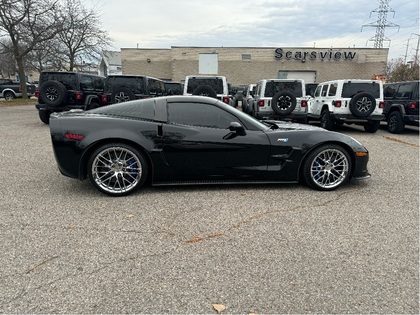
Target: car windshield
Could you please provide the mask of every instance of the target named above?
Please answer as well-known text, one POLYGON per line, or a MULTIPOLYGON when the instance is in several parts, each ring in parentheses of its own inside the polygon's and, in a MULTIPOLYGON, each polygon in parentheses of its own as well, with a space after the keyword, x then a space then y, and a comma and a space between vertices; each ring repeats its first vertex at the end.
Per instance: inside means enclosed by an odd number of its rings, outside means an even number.
POLYGON ((297 81, 289 82, 285 82, 267 81, 264 96, 267 97, 272 97, 279 92, 284 92, 288 91, 293 93, 296 97, 302 97, 302 86, 301 82, 297 81))
POLYGON ((214 89, 217 94, 224 94, 223 84, 223 80, 220 78, 189 78, 188 81, 187 93, 192 94, 195 89, 201 86, 209 86, 213 89, 214 89))
POLYGON ((371 94, 376 98, 380 98, 380 85, 376 82, 348 82, 343 84, 342 95, 343 98, 351 98, 355 95, 362 92, 366 92, 371 94))

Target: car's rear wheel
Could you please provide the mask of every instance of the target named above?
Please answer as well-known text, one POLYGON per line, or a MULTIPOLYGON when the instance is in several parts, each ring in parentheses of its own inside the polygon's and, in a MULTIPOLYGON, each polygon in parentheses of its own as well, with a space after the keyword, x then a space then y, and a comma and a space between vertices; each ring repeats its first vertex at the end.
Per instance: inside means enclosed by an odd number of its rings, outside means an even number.
POLYGON ((14 93, 9 91, 8 91, 4 93, 4 96, 5 100, 13 100, 15 97, 14 93))
POLYGON ((131 146, 124 144, 113 143, 102 146, 96 150, 91 156, 88 163, 88 174, 89 178, 95 187, 100 191, 106 194, 114 196, 122 196, 127 195, 140 188, 144 183, 148 174, 147 162, 143 154, 139 151, 131 146))
POLYGON ((401 114, 398 111, 394 111, 389 114, 387 122, 388 130, 390 133, 397 134, 402 133, 405 127, 405 123, 404 122, 401 114))
POLYGON ((45 124, 49 124, 50 114, 51 116, 51 111, 49 110, 39 110, 39 117, 41 121, 45 124))
POLYGON ((334 123, 331 119, 329 110, 328 109, 324 109, 321 114, 320 123, 321 127, 328 130, 333 130, 334 128, 334 123))
POLYGON ((305 183, 314 189, 327 191, 335 189, 347 182, 350 176, 350 172, 352 167, 350 157, 347 151, 341 146, 333 144, 327 144, 319 147, 310 152, 304 162, 302 172, 302 177, 305 183))
POLYGON ((365 131, 369 133, 373 133, 377 132, 380 126, 380 121, 371 121, 367 123, 364 126, 365 131))

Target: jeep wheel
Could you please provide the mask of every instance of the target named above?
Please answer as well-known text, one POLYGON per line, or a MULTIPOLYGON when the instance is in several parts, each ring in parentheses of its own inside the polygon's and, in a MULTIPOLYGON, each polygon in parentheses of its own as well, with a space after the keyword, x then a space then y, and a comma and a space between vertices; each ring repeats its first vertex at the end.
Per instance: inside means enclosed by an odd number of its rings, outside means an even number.
POLYGON ((364 125, 364 130, 369 133, 376 133, 380 126, 380 121, 371 121, 364 125))
POLYGON ((37 111, 39 112, 39 117, 41 121, 45 124, 49 124, 50 114, 51 116, 51 111, 49 110, 41 110, 37 111))
POLYGON ((344 148, 338 145, 332 144, 327 144, 317 148, 310 152, 303 163, 302 174, 302 178, 307 185, 315 189, 327 191, 332 190, 344 184, 349 179, 351 170, 352 169, 350 156, 344 148))
POLYGON ((321 114, 321 118, 320 123, 321 127, 328 130, 333 130, 334 128, 334 123, 331 119, 329 110, 328 109, 324 109, 321 114))
POLYGON ((213 98, 217 98, 217 93, 211 86, 203 85, 198 87, 191 93, 194 95, 205 96, 213 98))
POLYGON ((397 134, 402 133, 405 127, 405 124, 401 115, 398 111, 394 111, 389 114, 387 122, 388 130, 390 133, 397 134))
POLYGON ((372 114, 375 109, 376 105, 376 101, 373 95, 369 93, 365 92, 364 92, 354 95, 351 99, 349 105, 350 110, 353 115, 357 117, 366 117, 372 114))
POLYGON ((4 93, 4 99, 7 101, 15 99, 15 94, 12 92, 8 91, 4 93))
POLYGON ((111 96, 111 103, 120 103, 129 101, 135 99, 135 94, 130 90, 126 88, 119 88, 115 89, 111 96))
POLYGON ((40 93, 40 97, 39 95, 40 102, 54 107, 63 104, 63 103, 67 98, 67 90, 63 83, 62 83, 58 81, 48 81, 44 83, 43 83, 39 89, 40 93))
POLYGON ((278 92, 278 93, 274 95, 272 99, 271 106, 274 112, 278 115, 288 115, 292 113, 292 112, 296 107, 297 100, 295 95, 293 93, 289 92, 278 92))

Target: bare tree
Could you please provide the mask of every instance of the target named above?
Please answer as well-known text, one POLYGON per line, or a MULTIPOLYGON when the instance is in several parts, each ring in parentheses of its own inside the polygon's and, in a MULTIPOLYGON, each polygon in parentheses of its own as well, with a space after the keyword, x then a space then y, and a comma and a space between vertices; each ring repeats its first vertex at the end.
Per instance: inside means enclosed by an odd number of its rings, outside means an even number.
MULTIPOLYGON (((21 83, 23 97, 26 98, 27 94, 25 76, 25 66, 24 59, 34 48, 38 44, 49 40, 55 36, 61 30, 63 25, 61 16, 58 15, 59 11, 57 7, 58 0, 0 0, 0 36, 9 36, 11 43, 11 49, 17 65, 19 78, 21 83)), ((2 47, 7 50, 6 46, 2 47)))
POLYGON ((83 66, 83 64, 99 60, 102 51, 111 45, 112 40, 110 38, 107 31, 102 30, 100 21, 99 8, 95 7, 90 9, 85 8, 82 4, 80 0, 65 0, 62 14, 65 20, 63 31, 59 33, 59 36, 61 44, 60 49, 66 56, 69 71, 74 71, 77 64, 83 66))
POLYGON ((387 64, 387 74, 388 82, 395 82, 404 81, 419 80, 419 65, 415 63, 409 64, 405 63, 401 58, 389 61, 387 64))

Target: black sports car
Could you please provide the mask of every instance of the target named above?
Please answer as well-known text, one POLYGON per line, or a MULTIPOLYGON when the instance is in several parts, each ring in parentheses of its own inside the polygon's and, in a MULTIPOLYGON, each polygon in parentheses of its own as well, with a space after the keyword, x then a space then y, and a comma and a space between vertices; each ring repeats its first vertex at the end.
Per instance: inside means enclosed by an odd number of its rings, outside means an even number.
POLYGON ((171 96, 132 101, 103 107, 87 111, 77 110, 53 114, 49 122, 54 152, 59 169, 64 175, 82 180, 88 177, 98 190, 109 195, 120 196, 130 194, 147 182, 153 185, 207 184, 228 183, 295 183, 301 181, 318 190, 333 190, 353 178, 363 179, 371 177, 367 170, 368 152, 363 145, 351 137, 312 126, 276 121, 259 121, 244 113, 213 98, 198 96, 171 96))

